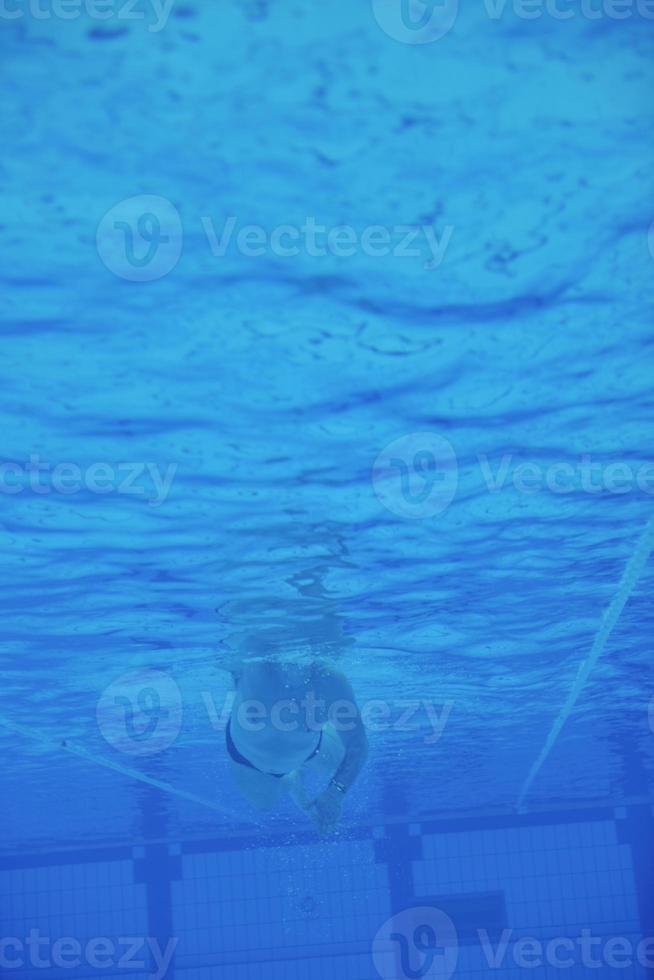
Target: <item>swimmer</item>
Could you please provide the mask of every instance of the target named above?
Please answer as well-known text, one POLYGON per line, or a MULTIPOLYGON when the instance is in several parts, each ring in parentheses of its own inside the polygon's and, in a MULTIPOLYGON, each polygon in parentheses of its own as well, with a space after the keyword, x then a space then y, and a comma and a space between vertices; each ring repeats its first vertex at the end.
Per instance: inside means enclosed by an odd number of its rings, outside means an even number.
POLYGON ((270 810, 286 792, 311 818, 318 832, 323 835, 333 832, 338 826, 344 799, 361 771, 368 754, 367 737, 351 686, 345 677, 327 663, 316 661, 308 665, 255 662, 231 670, 236 690, 230 719, 226 729, 226 745, 231 770, 241 792, 256 808, 270 810), (319 779, 321 784, 316 796, 308 792, 307 786, 319 779))

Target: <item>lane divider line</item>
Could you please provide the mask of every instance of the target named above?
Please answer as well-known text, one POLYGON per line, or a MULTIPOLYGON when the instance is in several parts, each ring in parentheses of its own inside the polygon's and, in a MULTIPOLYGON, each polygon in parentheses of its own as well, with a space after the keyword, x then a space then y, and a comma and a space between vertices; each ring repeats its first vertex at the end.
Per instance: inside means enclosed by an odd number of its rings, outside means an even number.
POLYGON ((625 568, 612 601, 606 609, 588 656, 580 662, 577 674, 567 699, 555 720, 539 755, 533 764, 521 788, 517 804, 518 811, 524 812, 524 801, 535 779, 554 746, 590 675, 602 654, 613 631, 645 568, 651 553, 654 549, 654 518, 650 518, 625 568))

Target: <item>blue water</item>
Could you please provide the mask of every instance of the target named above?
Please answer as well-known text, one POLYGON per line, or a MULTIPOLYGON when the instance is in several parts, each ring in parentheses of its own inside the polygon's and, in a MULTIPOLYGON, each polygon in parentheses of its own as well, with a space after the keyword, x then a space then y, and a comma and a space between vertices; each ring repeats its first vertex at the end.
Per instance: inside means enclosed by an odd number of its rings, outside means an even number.
POLYGON ((228 773, 220 711, 231 686, 224 666, 231 656, 303 663, 322 656, 346 674, 361 705, 381 699, 397 718, 404 702, 429 703, 444 723, 437 739, 422 707, 408 730, 371 732, 369 762, 344 803, 342 840, 366 826, 516 815, 519 800, 527 814, 652 803, 654 774, 654 681, 651 664, 653 565, 646 530, 654 512, 652 349, 652 22, 635 11, 628 17, 521 18, 508 8, 494 20, 480 4, 463 3, 450 30, 421 44, 404 43, 381 28, 370 3, 176 2, 160 30, 148 4, 141 20, 21 16, 0 19, 5 137, 2 171, 2 461, 21 468, 2 470, 3 611, 1 741, 4 765, 0 848, 8 855, 195 839, 314 840, 310 821, 287 801, 265 816, 242 800, 228 773), (104 729, 97 706, 122 676, 147 678, 135 725, 176 729, 160 751, 123 749, 104 729), (354 249, 306 245, 306 224, 351 227, 354 249), (621 607, 590 670, 575 684, 615 597, 621 607), (269 243, 279 226, 290 226, 282 245, 301 241, 293 256, 269 243), (386 248, 360 244, 373 225, 390 237, 386 248), (221 256, 213 251, 230 216, 235 233, 221 256), (620 582, 644 534, 638 574, 620 582), (249 247, 235 237, 247 225, 259 226, 249 247), (403 226, 420 230, 402 255, 403 226), (537 763, 556 718, 565 722, 537 763), (39 482, 24 473, 31 459, 42 467, 39 482), (70 463, 65 493, 54 468, 70 463))

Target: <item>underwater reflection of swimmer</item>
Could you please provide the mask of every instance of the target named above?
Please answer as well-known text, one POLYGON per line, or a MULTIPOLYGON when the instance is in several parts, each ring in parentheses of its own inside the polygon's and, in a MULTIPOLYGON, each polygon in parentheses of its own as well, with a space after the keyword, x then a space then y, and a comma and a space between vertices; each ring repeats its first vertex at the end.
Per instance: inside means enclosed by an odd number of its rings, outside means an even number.
POLYGON ((368 754, 367 737, 351 686, 343 675, 325 662, 315 661, 307 665, 259 662, 246 664, 232 671, 237 691, 226 733, 227 751, 231 770, 241 792, 253 805, 264 810, 271 809, 286 791, 310 816, 317 830, 323 834, 333 832, 338 825, 344 798, 361 771, 368 754), (321 784, 316 796, 308 790, 312 782, 321 784))

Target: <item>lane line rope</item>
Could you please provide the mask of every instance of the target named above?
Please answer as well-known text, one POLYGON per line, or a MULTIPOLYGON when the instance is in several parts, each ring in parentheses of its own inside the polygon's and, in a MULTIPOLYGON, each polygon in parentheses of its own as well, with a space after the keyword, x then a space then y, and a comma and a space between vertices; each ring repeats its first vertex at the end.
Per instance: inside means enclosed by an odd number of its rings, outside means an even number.
POLYGON ((651 553, 654 549, 654 518, 650 518, 625 568, 612 601, 606 609, 594 640, 589 654, 579 665, 577 674, 567 699, 555 720, 539 755, 533 764, 521 788, 517 804, 518 810, 524 811, 524 801, 536 777, 553 748, 587 681, 603 652, 611 635, 646 566, 651 553))
MULTIPOLYGON (((227 808, 216 802, 178 788, 169 783, 146 775, 139 771, 115 762, 102 756, 98 756, 66 739, 57 739, 16 723, 0 715, 0 726, 24 737, 44 743, 53 748, 58 748, 90 762, 121 774, 127 777, 158 789, 163 792, 170 794, 212 810, 228 818, 233 825, 235 817, 227 808)), ((241 821, 253 827, 260 827, 253 820, 248 819, 241 821)))

